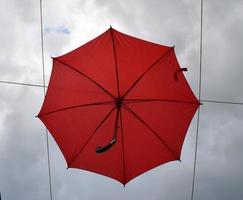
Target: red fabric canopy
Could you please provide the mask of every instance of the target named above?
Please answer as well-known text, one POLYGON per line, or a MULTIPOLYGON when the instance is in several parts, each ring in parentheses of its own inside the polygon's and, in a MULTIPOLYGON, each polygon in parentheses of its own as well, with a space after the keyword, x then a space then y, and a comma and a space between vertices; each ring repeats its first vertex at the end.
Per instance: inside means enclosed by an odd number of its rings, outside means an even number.
POLYGON ((38 116, 46 126, 60 148, 66 160, 68 168, 78 168, 98 173, 113 178, 124 184, 139 175, 157 166, 170 161, 179 160, 184 139, 193 116, 200 104, 190 88, 183 74, 176 57, 174 48, 149 42, 124 34, 111 28, 88 43, 62 56, 53 58, 53 65, 50 82, 42 108, 38 116))

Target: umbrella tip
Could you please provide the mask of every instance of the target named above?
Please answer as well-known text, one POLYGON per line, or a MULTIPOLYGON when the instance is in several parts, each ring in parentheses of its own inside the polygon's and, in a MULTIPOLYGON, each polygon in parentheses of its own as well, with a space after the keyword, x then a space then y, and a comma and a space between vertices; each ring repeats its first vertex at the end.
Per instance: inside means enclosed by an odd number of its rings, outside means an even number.
POLYGON ((110 24, 110 29, 112 29, 112 26, 110 24))

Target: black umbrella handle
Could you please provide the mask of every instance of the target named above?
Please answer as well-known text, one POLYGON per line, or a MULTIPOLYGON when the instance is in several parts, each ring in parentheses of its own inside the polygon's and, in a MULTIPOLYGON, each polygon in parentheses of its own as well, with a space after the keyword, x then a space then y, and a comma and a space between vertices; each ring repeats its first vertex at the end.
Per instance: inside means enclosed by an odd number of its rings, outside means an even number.
POLYGON ((112 139, 108 144, 104 146, 98 145, 96 149, 96 153, 103 153, 110 149, 116 142, 117 138, 117 132, 119 127, 118 125, 118 121, 120 109, 119 107, 117 110, 115 123, 114 130, 114 134, 112 139))
POLYGON ((96 149, 96 153, 103 153, 110 149, 116 142, 116 139, 115 138, 113 139, 105 146, 98 146, 96 149))

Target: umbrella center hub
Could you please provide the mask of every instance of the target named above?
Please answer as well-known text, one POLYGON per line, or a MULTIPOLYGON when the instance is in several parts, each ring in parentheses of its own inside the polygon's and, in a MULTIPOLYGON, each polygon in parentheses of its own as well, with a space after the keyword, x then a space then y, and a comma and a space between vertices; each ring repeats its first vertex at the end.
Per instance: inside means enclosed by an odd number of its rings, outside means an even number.
POLYGON ((115 100, 116 107, 119 108, 120 108, 123 100, 121 97, 117 97, 115 100))

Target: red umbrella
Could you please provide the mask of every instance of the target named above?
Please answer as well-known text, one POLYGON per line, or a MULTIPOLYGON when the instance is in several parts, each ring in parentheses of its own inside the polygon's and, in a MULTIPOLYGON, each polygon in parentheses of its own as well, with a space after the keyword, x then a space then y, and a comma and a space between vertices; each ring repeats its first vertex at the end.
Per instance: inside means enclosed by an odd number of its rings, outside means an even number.
POLYGON ((186 133, 193 116, 200 104, 191 89, 182 72, 187 68, 180 68, 176 57, 174 48, 153 43, 130 36, 111 28, 91 41, 76 49, 62 56, 53 58, 53 66, 48 90, 42 107, 38 116, 49 130, 63 154, 69 168, 79 168, 107 176, 117 180, 123 184, 125 184, 137 176, 155 167, 173 160, 180 160, 181 150, 186 133))

